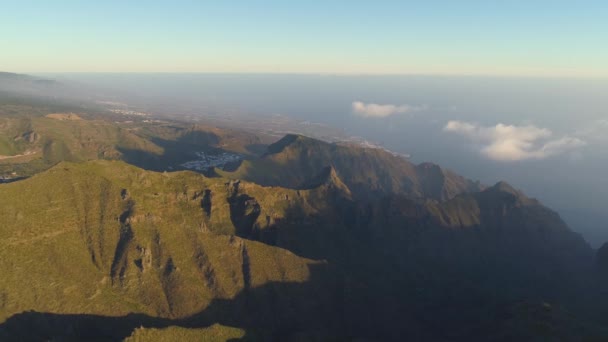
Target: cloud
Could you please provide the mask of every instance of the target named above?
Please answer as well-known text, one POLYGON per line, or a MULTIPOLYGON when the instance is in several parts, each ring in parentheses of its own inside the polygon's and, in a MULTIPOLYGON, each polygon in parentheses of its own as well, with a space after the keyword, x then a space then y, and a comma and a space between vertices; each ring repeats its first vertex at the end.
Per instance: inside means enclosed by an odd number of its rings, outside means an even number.
POLYGON ((536 127, 532 125, 522 126, 507 125, 500 123, 495 126, 485 127, 477 124, 459 121, 450 121, 444 126, 444 131, 459 134, 467 138, 476 144, 479 149, 481 154, 491 159, 499 161, 514 161, 530 159, 543 159, 552 156, 559 155, 577 148, 586 145, 584 141, 575 137, 566 136, 559 138, 552 138, 553 134, 549 129, 536 127))
POLYGON ((354 114, 362 117, 373 118, 382 118, 390 116, 396 114, 400 113, 404 113, 422 110, 424 107, 405 105, 401 105, 399 106, 391 104, 384 104, 366 103, 359 101, 354 101, 352 104, 352 110, 354 114))

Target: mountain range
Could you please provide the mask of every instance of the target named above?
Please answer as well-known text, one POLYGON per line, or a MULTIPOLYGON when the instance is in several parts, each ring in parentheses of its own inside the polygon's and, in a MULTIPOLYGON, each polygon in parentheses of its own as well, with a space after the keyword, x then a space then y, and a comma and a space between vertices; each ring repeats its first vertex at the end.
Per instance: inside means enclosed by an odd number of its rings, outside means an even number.
POLYGON ((291 133, 277 140, 244 131, 183 122, 119 116, 96 109, 9 101, 0 106, 0 173, 7 181, 0 189, 0 340, 40 341, 45 340, 285 340, 540 341, 578 341, 607 339, 608 246, 596 252, 553 211, 503 181, 493 185, 482 185, 432 163, 417 164, 384 150, 345 143, 331 143, 291 133), (232 153, 241 157, 238 163, 191 172, 179 165, 198 154, 232 153))

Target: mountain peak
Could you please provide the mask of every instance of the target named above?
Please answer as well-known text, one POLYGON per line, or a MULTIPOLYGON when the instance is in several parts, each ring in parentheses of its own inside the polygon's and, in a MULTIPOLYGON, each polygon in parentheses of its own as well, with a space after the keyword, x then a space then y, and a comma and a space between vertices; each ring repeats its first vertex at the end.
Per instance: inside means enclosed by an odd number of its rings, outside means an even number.
POLYGON ((274 143, 268 146, 267 150, 267 154, 274 154, 279 153, 285 149, 285 148, 293 143, 298 140, 300 140, 304 137, 302 135, 289 133, 282 138, 274 143))
POLYGON ((30 78, 30 76, 22 74, 13 73, 9 72, 1 72, 0 70, 0 80, 2 80, 8 82, 17 81, 21 81, 26 80, 30 78))
POLYGON ((509 193, 517 196, 521 195, 521 192, 516 189, 508 183, 504 181, 499 181, 493 186, 489 189, 495 191, 509 193))
POLYGON ((325 141, 296 134, 288 134, 267 148, 266 154, 255 160, 250 161, 246 167, 242 167, 230 174, 223 174, 227 177, 243 179, 265 185, 280 186, 290 188, 299 188, 304 185, 309 188, 314 184, 324 183, 332 173, 349 189, 354 197, 370 199, 398 193, 414 197, 427 197, 442 201, 452 198, 460 193, 480 191, 481 186, 433 163, 424 163, 417 166, 402 158, 380 149, 371 149, 348 144, 330 143, 325 141))

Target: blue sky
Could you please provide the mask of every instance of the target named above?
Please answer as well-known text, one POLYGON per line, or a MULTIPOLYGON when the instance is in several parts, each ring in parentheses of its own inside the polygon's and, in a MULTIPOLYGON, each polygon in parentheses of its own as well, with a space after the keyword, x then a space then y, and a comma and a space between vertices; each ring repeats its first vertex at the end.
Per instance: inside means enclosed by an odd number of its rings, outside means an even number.
POLYGON ((383 74, 425 74, 608 77, 608 4, 601 1, 452 1, 175 1, 24 1, 0 1, 0 69, 18 72, 245 72, 383 74))

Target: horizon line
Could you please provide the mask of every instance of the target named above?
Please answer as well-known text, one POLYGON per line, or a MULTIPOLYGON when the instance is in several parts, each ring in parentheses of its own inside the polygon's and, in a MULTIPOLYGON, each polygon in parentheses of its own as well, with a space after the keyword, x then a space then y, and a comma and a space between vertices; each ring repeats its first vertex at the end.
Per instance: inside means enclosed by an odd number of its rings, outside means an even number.
POLYGON ((426 73, 422 72, 418 73, 413 72, 393 73, 367 72, 327 72, 267 71, 20 71, 16 72, 0 70, 0 72, 33 76, 37 75, 62 74, 117 74, 178 74, 185 75, 190 74, 213 75, 257 75, 312 76, 329 76, 352 77, 445 77, 480 78, 531 79, 557 79, 580 80, 608 80, 608 75, 594 75, 554 74, 529 74, 507 73, 450 73, 430 72, 426 73))

